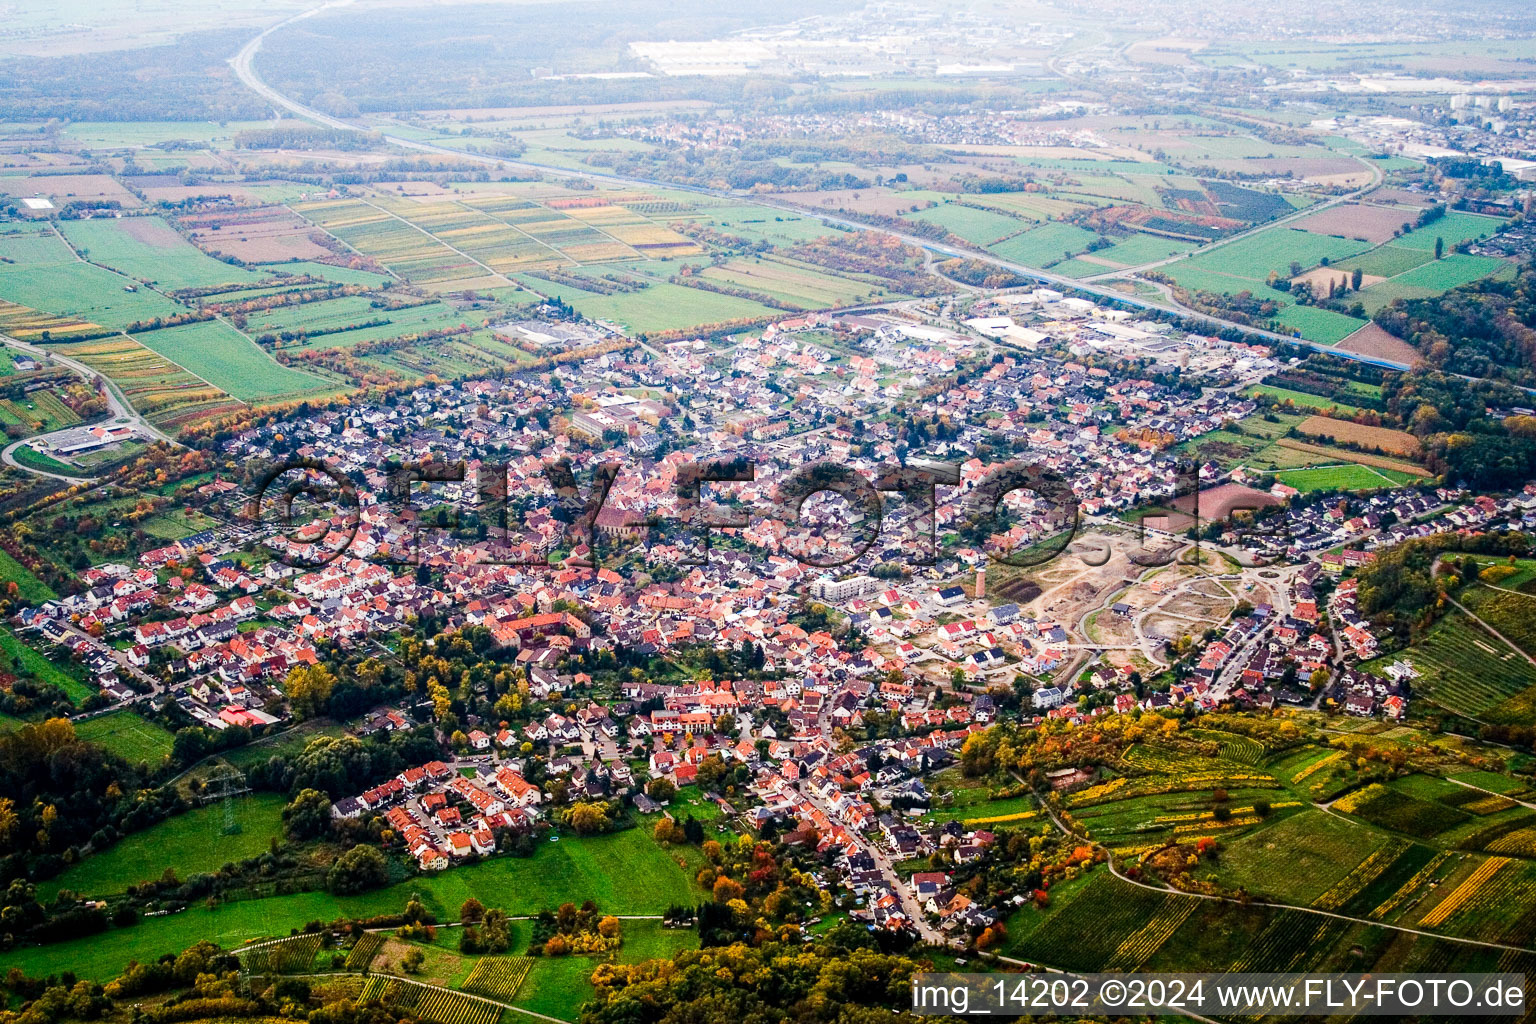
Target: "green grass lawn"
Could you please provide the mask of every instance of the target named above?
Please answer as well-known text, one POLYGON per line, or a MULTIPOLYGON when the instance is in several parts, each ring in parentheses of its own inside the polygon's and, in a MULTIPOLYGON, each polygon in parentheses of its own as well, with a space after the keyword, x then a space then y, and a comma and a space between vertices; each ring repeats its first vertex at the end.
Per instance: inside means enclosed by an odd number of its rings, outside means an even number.
POLYGON ((70 700, 77 703, 97 692, 96 688, 84 681, 84 669, 72 662, 65 662, 66 668, 48 659, 7 630, 0 629, 0 650, 21 672, 32 675, 63 690, 70 700))
POLYGON ((82 739, 98 743, 116 752, 131 762, 148 761, 153 765, 172 752, 173 739, 172 734, 159 725, 145 720, 134 711, 120 711, 76 723, 76 735, 82 739))
MULTIPOLYGON (((513 1001, 513 1005, 538 1013, 564 1020, 574 1021, 578 1018, 581 1005, 593 997, 595 991, 589 979, 598 962, 590 957, 571 957, 551 958, 536 958, 528 974, 522 982, 513 1001)), ((510 1014, 514 1021, 520 1014, 510 1014)))
POLYGON ((214 871, 226 863, 258 855, 267 850, 272 836, 281 835, 281 812, 286 800, 279 794, 261 793, 235 798, 234 810, 240 831, 224 836, 225 811, 221 802, 188 811, 128 836, 104 851, 90 855, 60 875, 39 885, 39 895, 46 900, 63 888, 85 895, 100 897, 124 892, 129 885, 159 877, 170 866, 183 880, 196 873, 214 871))
POLYGON ((1279 481, 1304 493, 1319 490, 1368 490, 1393 486, 1397 482, 1384 477, 1369 467, 1351 464, 1340 466, 1332 466, 1282 471, 1276 475, 1279 481))
POLYGON ((633 963, 651 959, 670 959, 680 951, 699 948, 699 933, 693 929, 666 929, 659 920, 627 920, 622 922, 621 930, 622 942, 618 957, 621 962, 633 963))
POLYGON ((578 903, 590 898, 614 914, 659 914, 672 904, 691 904, 698 898, 690 876, 640 828, 605 836, 543 844, 531 858, 500 857, 427 876, 413 877, 398 884, 356 896, 337 896, 327 892, 307 892, 227 903, 210 910, 198 905, 175 915, 144 920, 132 927, 48 946, 19 949, 0 957, 0 972, 18 965, 30 975, 47 974, 66 962, 80 977, 104 980, 116 976, 131 959, 141 960, 180 950, 204 938, 230 947, 250 939, 283 934, 312 920, 330 921, 340 916, 369 916, 400 910, 414 893, 442 920, 454 919, 462 902, 471 896, 513 914, 530 914, 568 901, 578 903))
MULTIPOLYGON (((1320 410, 1335 407, 1345 413, 1359 412, 1359 407, 1351 405, 1332 396, 1321 396, 1268 385, 1254 385, 1244 392, 1245 396, 1252 397, 1262 394, 1269 395, 1280 401, 1291 400, 1297 407, 1320 410)), ((1244 424, 1245 430, 1249 425, 1245 420, 1244 424)))
POLYGON ((47 472, 68 476, 81 476, 85 475, 82 471, 41 453, 30 445, 21 445, 13 453, 16 462, 23 466, 47 472))
POLYGON ((36 604, 57 598, 57 593, 7 552, 0 550, 0 581, 17 583, 20 597, 26 602, 36 604))

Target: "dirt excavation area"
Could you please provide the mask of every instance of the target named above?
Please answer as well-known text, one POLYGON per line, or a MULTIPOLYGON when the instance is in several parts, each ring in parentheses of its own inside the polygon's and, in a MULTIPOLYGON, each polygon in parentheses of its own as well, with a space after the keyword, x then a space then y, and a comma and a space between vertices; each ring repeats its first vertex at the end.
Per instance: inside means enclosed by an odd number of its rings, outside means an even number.
POLYGON ((1170 557, 1183 543, 1149 536, 1144 548, 1133 530, 1127 529, 1097 529, 1083 533, 1072 540, 1065 552, 1040 566, 1024 569, 995 565, 989 572, 989 580, 1000 569, 1028 578, 1042 589, 1039 594, 1020 607, 1024 615, 1059 623, 1071 634, 1077 634, 1079 619, 1102 605, 1104 598, 1134 582, 1149 565, 1170 557))

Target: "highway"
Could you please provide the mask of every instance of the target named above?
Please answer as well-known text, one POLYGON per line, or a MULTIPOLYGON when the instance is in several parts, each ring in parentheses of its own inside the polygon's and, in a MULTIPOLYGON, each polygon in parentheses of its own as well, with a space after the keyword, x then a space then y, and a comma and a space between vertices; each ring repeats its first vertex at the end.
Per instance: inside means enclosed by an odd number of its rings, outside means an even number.
MULTIPOLYGON (((882 226, 875 226, 783 200, 761 196, 745 190, 726 190, 487 156, 378 132, 388 143, 405 149, 536 174, 550 174, 624 186, 671 189, 725 199, 745 201, 820 220, 829 225, 855 230, 877 231, 939 256, 976 260, 1046 284, 1198 323, 1208 332, 1229 328, 1266 342, 1289 342, 1363 362, 1404 370, 1405 364, 1337 350, 1328 346, 1199 313, 1172 302, 1157 302, 1004 259, 985 251, 956 246, 882 226)), ((312 109, 270 87, 254 70, 253 61, 267 37, 292 24, 330 9, 348 6, 353 0, 332 1, 273 25, 254 37, 229 62, 235 74, 247 87, 277 107, 305 120, 338 130, 374 133, 373 129, 312 109)))

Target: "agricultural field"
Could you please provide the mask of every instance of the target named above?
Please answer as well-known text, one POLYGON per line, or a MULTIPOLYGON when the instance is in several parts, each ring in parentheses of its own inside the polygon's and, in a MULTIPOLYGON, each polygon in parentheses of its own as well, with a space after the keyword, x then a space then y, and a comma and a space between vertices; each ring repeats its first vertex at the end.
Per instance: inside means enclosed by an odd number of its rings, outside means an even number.
POLYGON ((1445 252, 1449 253, 1454 246, 1462 242, 1492 235, 1503 222, 1502 218, 1449 210, 1444 216, 1422 227, 1406 232, 1391 244, 1401 247, 1432 252, 1438 239, 1442 241, 1445 252))
POLYGON ((1440 886, 1435 899, 1425 901, 1426 908, 1416 925, 1482 941, 1529 943, 1536 932, 1536 915, 1532 915, 1529 894, 1536 881, 1536 865, 1529 861, 1497 856, 1470 859, 1440 886))
MULTIPOLYGON (((1273 423, 1262 414, 1243 420, 1238 431, 1221 430, 1184 443, 1181 449, 1211 459, 1226 467, 1241 465, 1251 470, 1276 473, 1282 482, 1304 492, 1323 489, 1366 490, 1397 486, 1429 477, 1430 473, 1410 456, 1402 457, 1370 454, 1284 435, 1293 428, 1302 433, 1321 435, 1385 450, 1407 450, 1413 437, 1402 432, 1365 427, 1323 416, 1273 412, 1273 423)), ((1265 394, 1300 409, 1347 412, 1354 408, 1341 401, 1265 385, 1250 388, 1248 394, 1265 394)))
POLYGON ((956 202, 945 202, 933 207, 907 215, 907 219, 938 225, 974 246, 988 248, 1030 228, 1033 221, 956 202))
MULTIPOLYGON (((677 211, 648 213, 654 219, 668 225, 694 224, 754 242, 764 241, 774 245, 790 246, 836 234, 836 230, 812 217, 787 213, 774 209, 748 204, 714 203, 703 202, 696 204, 691 201, 687 204, 654 204, 681 207, 677 211)), ((652 208, 652 204, 631 203, 630 207, 644 213, 652 208)))
POLYGON ((350 971, 361 971, 370 966, 376 956, 387 940, 385 932, 366 932, 359 937, 348 953, 345 963, 346 969, 350 971))
POLYGON ((586 317, 620 323, 634 332, 650 333, 688 329, 732 320, 782 316, 783 312, 748 299, 659 281, 638 292, 610 295, 578 294, 572 289, 557 287, 552 289, 586 317))
POLYGON ((1032 267, 1048 267, 1085 250, 1098 236, 1093 232, 1069 224, 1049 223, 1034 228, 987 247, 991 253, 1006 260, 1032 267))
POLYGON ((135 339, 147 348, 176 363, 214 387, 242 401, 253 402, 318 393, 334 389, 333 384, 311 373, 278 364, 247 337, 224 321, 207 321, 136 334, 135 339))
POLYGON ((1422 776, 1410 776, 1385 785, 1375 784, 1350 794, 1336 802, 1334 808, 1337 813, 1347 813, 1378 828, 1423 840, 1432 840, 1454 830, 1472 820, 1472 815, 1457 805, 1473 802, 1481 797, 1476 791, 1422 776))
MULTIPOLYGON (((522 1009, 563 1020, 577 1020, 580 1006, 590 998, 594 991, 589 978, 596 965, 591 958, 577 956, 555 958, 541 957, 534 959, 528 974, 522 981, 513 1004, 522 1009)), ((523 1016, 519 1014, 509 1014, 514 1018, 523 1016)))
POLYGON ((838 275, 795 261, 773 257, 752 257, 732 260, 722 265, 707 268, 699 275, 705 280, 764 294, 806 310, 844 307, 888 294, 884 288, 838 275))
MULTIPOLYGON (((1458 596, 1462 604, 1525 654, 1536 656, 1536 598, 1522 593, 1511 593, 1507 583, 1502 583, 1500 590, 1480 583, 1464 589, 1458 596)), ((1520 578, 1517 572, 1511 579, 1520 578)))
MULTIPOLYGON (((1087 207, 1101 205, 1103 201, 1089 202, 1041 192, 1005 192, 967 195, 964 200, 969 205, 980 206, 1037 221, 1057 219, 1087 207)), ((896 194, 903 200, 910 197, 938 200, 944 197, 943 193, 914 191, 896 194)), ((1127 185, 1123 191, 1135 193, 1136 189, 1127 185)), ((1120 179, 1097 179, 1107 183, 1120 179)), ((1111 187, 1105 191, 1117 191, 1111 187)))
POLYGON ((356 285, 371 288, 382 288, 393 284, 396 279, 384 274, 348 266, 337 266, 325 263, 298 261, 270 265, 264 268, 273 274, 275 280, 280 282, 289 276, 295 277, 310 276, 344 285, 356 285))
POLYGON ((1195 243, 1184 240, 1145 234, 1136 234, 1117 242, 1111 247, 1094 251, 1091 255, 1094 260, 1120 267, 1126 268, 1160 260, 1189 251, 1195 247, 1195 243))
POLYGON ((1388 454, 1412 458, 1421 454, 1422 448, 1417 438, 1405 431, 1369 426, 1322 416, 1311 416, 1298 425, 1298 432, 1312 436, 1321 436, 1333 440, 1358 444, 1365 448, 1379 450, 1388 454))
MULTIPOLYGON (((548 263, 561 261, 576 264, 596 263, 638 258, 639 252, 600 228, 603 218, 599 214, 594 225, 547 206, 511 197, 469 198, 457 207, 461 213, 467 209, 489 223, 503 226, 531 247, 525 251, 538 254, 525 262, 548 263)), ((421 215, 396 205, 393 211, 406 216, 454 244, 452 237, 421 215)), ((449 213, 453 224, 465 225, 464 217, 449 213)), ((662 240, 685 240, 667 233, 662 240)), ((475 225, 469 225, 459 230, 471 230, 475 225)))
POLYGON ((458 327, 466 322, 466 316, 442 301, 428 302, 401 309, 382 309, 375 307, 371 295, 356 295, 260 311, 247 317, 246 333, 265 346, 265 336, 304 332, 313 335, 289 341, 278 337, 272 345, 275 350, 347 348, 360 343, 458 327))
POLYGON ((185 214, 176 221, 190 242, 216 259, 227 257, 254 264, 323 259, 333 254, 312 237, 316 229, 307 221, 286 207, 273 204, 232 211, 226 210, 185 214))
MULTIPOLYGON (((1120 951, 1152 921, 1165 913, 1165 901, 1194 902, 1190 897, 1169 896, 1125 883, 1101 871, 1087 885, 1073 894, 1066 904, 1028 932, 1010 921, 1007 951, 1010 956, 1069 970, 1099 971, 1120 956, 1130 957, 1132 950, 1120 951)), ((1135 953, 1143 962, 1157 951, 1136 949, 1135 953)))
POLYGON ((512 1002, 534 962, 533 958, 524 956, 514 957, 496 957, 488 956, 480 959, 463 983, 462 988, 466 991, 502 1001, 512 1002))
POLYGON ((58 393, 54 388, 30 392, 21 398, 0 400, 0 423, 22 426, 27 434, 51 432, 81 422, 80 417, 60 400, 58 393))
POLYGON ((1491 721, 1522 720, 1521 697, 1536 686, 1536 669, 1517 651, 1510 649, 1459 612, 1449 612, 1420 641, 1405 650, 1363 663, 1361 669, 1381 675, 1387 666, 1399 660, 1409 662, 1419 674, 1412 681, 1416 699, 1452 713, 1491 721))
POLYGON ((1387 839, 1379 833, 1318 810, 1306 809, 1240 838, 1228 841, 1212 876, 1228 888, 1240 887, 1261 898, 1309 906, 1354 870, 1358 864, 1386 845, 1387 839))
POLYGON ((177 302, 146 287, 127 281, 118 273, 87 263, 72 261, 31 265, 0 264, 0 299, 35 310, 118 331, 135 323, 176 316, 186 311, 177 302))
POLYGON ((1352 271, 1358 268, 1364 275, 1385 280, 1408 272, 1433 260, 1432 248, 1428 251, 1388 243, 1354 257, 1336 262, 1334 266, 1341 270, 1352 271))
POLYGON ((6 581, 17 583, 19 595, 23 600, 33 603, 56 599, 58 595, 55 591, 6 551, 0 549, 0 572, 6 581))
POLYGON ((128 336, 121 335, 96 341, 76 343, 67 346, 67 354, 114 381, 135 409, 162 427, 172 426, 186 419, 236 407, 230 396, 128 336))
POLYGON ((545 205, 564 212, 569 216, 588 224, 617 241, 644 255, 681 257, 701 254, 705 250, 695 241, 665 225, 657 223, 636 211, 635 207, 651 197, 628 198, 616 197, 611 201, 590 202, 586 199, 550 200, 545 205))
POLYGON ((1433 297, 1456 287, 1476 281, 1493 274, 1509 266, 1505 261, 1489 257, 1451 253, 1438 260, 1432 260, 1378 283, 1362 288, 1358 295, 1369 313, 1374 313, 1394 301, 1433 297))
POLYGON ((1267 470, 1301 469, 1348 464, 1371 468, 1394 484, 1414 481, 1429 476, 1427 470, 1415 463, 1401 459, 1355 452, 1347 449, 1311 443, 1284 436, 1254 457, 1251 463, 1252 467, 1267 470))
MULTIPOLYGON (((465 982, 476 967, 476 958, 457 952, 457 935, 443 928, 431 941, 412 941, 388 935, 366 965, 370 973, 410 973, 415 981, 454 988, 465 988, 465 982), (424 959, 420 969, 411 972, 405 970, 403 959, 413 952, 422 954, 424 959)), ((519 947, 526 941, 520 933, 527 930, 525 922, 509 922, 509 933, 514 947, 519 947)))
POLYGON ((1245 782, 1233 775, 1231 788, 1223 784, 1225 776, 1183 782, 1176 792, 1113 800, 1080 809, 1073 813, 1088 829, 1090 835, 1113 850, 1131 853, 1176 840, 1189 840, 1204 835, 1221 835, 1226 839, 1262 825, 1269 813, 1279 816, 1300 805, 1283 794, 1252 786, 1256 780, 1245 782), (1226 789, 1229 799, 1222 804, 1231 814, 1226 820, 1216 818, 1215 790, 1226 789), (1272 808, 1262 814, 1254 809, 1263 802, 1272 808))
MULTIPOLYGON (((1466 969, 1500 963, 1504 953, 1380 928, 1298 909, 1285 909, 1206 900, 1138 887, 1098 869, 1086 879, 1054 887, 1048 907, 1018 910, 1007 922, 1009 939, 1004 949, 1009 955, 1068 970, 1129 969, 1135 964, 1142 970, 1224 969, 1230 971, 1381 970, 1432 969, 1435 964, 1466 969)), ((1530 928, 1516 893, 1528 881, 1520 865, 1503 867, 1475 879, 1444 924, 1448 933, 1521 942, 1530 928)), ((1422 849, 1397 845, 1378 847, 1383 872, 1343 905, 1353 906, 1380 883, 1397 881, 1417 863, 1429 864, 1422 849)), ((1378 867, 1352 855, 1341 894, 1378 867)), ((1414 926, 1424 907, 1420 902, 1403 921, 1414 926)))
POLYGON ((162 291, 207 287, 230 283, 264 284, 269 279, 266 274, 224 263, 205 254, 181 236, 160 217, 131 217, 64 221, 60 229, 81 257, 162 291))
POLYGON ((402 219, 359 199, 343 199, 300 204, 293 207, 298 213, 331 233, 357 251, 373 258, 401 277, 424 286, 483 277, 487 272, 469 258, 453 251, 450 247, 402 219))
POLYGON ((1269 448, 1290 429, 1304 420, 1302 415, 1283 412, 1270 412, 1267 419, 1265 414, 1254 414, 1236 424, 1185 441, 1177 448, 1180 452, 1218 463, 1224 468, 1246 463, 1258 453, 1269 448))
POLYGON ((274 974, 307 972, 311 969, 324 937, 318 931, 260 944, 236 951, 243 969, 255 973, 269 973, 274 974))
POLYGON ((1256 290, 1264 285, 1270 272, 1288 276, 1290 263, 1297 262, 1305 269, 1316 266, 1324 256, 1332 262, 1346 259, 1370 247, 1367 243, 1317 234, 1285 226, 1272 228, 1234 242, 1197 252, 1188 258, 1168 266, 1165 271, 1182 283, 1181 275, 1186 267, 1234 279, 1234 284, 1256 290))
POLYGON ((1293 223, 1295 227, 1317 234, 1331 235, 1379 244, 1390 242, 1401 229, 1404 213, 1398 208, 1360 203, 1347 203, 1323 210, 1293 223))
POLYGON ((374 975, 365 980, 361 1000, 378 1000, 418 1018, 438 1024, 496 1024, 504 1011, 500 1006, 492 1002, 445 988, 396 977, 374 975))
POLYGON ((1283 327, 1291 328, 1294 335, 1325 345, 1336 344, 1366 325, 1368 321, 1327 309, 1296 304, 1288 306, 1278 312, 1274 319, 1283 327))
POLYGON ((56 315, 0 299, 0 331, 16 339, 29 342, 77 340, 84 337, 97 337, 110 331, 100 325, 77 317, 56 315))
POLYGON ((958 772, 948 771, 935 776, 936 799, 924 819, 939 822, 957 820, 982 826, 1022 821, 1039 816, 1038 804, 1030 794, 1000 791, 977 780, 963 778, 958 772))
POLYGON ((1366 321, 1327 309, 1295 303, 1289 295, 1267 287, 1270 273, 1288 278, 1293 263, 1305 270, 1314 268, 1324 259, 1335 265, 1372 247, 1369 242, 1312 233, 1289 226, 1275 227, 1224 245, 1210 247, 1159 269, 1181 287, 1193 291, 1233 294, 1248 290, 1257 297, 1276 300, 1282 307, 1275 317, 1279 327, 1322 345, 1334 345, 1365 325, 1366 321))
POLYGON ((124 838, 106 850, 94 853, 38 888, 50 896, 63 889, 90 896, 107 896, 121 893, 130 885, 157 878, 169 867, 183 880, 194 873, 215 871, 223 864, 266 853, 272 836, 282 834, 281 811, 286 801, 280 794, 260 793, 234 798, 233 809, 238 831, 225 835, 226 810, 220 802, 179 814, 124 838))
MULTIPOLYGON (((1323 396, 1270 384, 1260 384, 1249 387, 1244 393, 1247 397, 1267 396, 1278 402, 1289 402, 1298 407, 1309 409, 1323 409, 1336 408, 1347 414, 1360 411, 1360 407, 1341 401, 1338 395, 1323 396)), ((1348 395, 1347 389, 1343 394, 1348 395)))

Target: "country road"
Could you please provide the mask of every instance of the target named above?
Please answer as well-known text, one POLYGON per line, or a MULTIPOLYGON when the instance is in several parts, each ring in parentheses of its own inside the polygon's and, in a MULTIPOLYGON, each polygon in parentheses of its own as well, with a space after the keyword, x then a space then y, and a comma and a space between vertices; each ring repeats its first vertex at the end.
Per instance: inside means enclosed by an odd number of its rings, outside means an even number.
MULTIPOLYGON (((1291 336, 1209 316, 1171 302, 1156 302, 1001 258, 984 250, 952 245, 882 226, 875 226, 784 200, 760 196, 744 190, 727 190, 487 156, 379 132, 384 140, 398 147, 498 167, 620 185, 679 190, 719 198, 745 201, 817 219, 832 226, 854 230, 877 231, 936 255, 980 261, 1048 284, 1207 325, 1206 330, 1230 329, 1271 342, 1283 342, 1311 347, 1337 356, 1403 370, 1407 364, 1346 352, 1291 336)), ((252 62, 267 37, 289 25, 333 8, 348 6, 354 0, 335 0, 282 21, 254 36, 229 62, 235 74, 247 87, 277 107, 308 121, 338 130, 373 133, 373 129, 315 110, 275 90, 256 73, 252 62)))
MULTIPOLYGON (((49 361, 69 368, 88 381, 101 381, 103 395, 108 403, 110 421, 117 425, 127 425, 149 438, 174 444, 179 443, 161 431, 135 410, 115 382, 82 363, 57 352, 0 333, 0 344, 20 351, 44 363, 49 361)), ((14 451, 23 444, 35 442, 64 432, 82 429, 78 426, 27 438, 8 444, 0 452, 0 459, 5 465, 43 477, 70 483, 92 482, 95 478, 86 475, 68 476, 24 465, 15 458, 14 451)))
POLYGON ((85 475, 73 476, 49 471, 22 463, 15 456, 16 450, 24 445, 47 439, 57 434, 80 429, 76 426, 60 431, 56 431, 20 439, 7 444, 0 452, 0 460, 9 467, 47 478, 71 484, 94 482, 97 478, 85 475))

